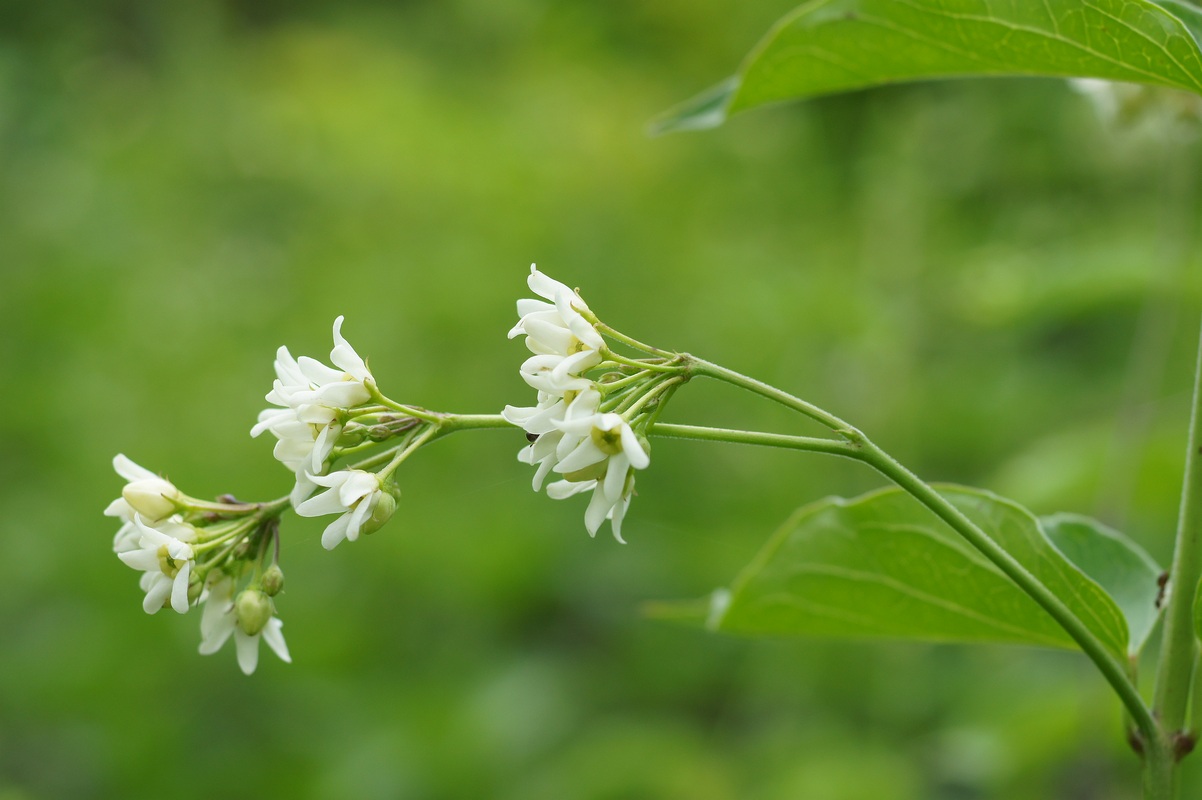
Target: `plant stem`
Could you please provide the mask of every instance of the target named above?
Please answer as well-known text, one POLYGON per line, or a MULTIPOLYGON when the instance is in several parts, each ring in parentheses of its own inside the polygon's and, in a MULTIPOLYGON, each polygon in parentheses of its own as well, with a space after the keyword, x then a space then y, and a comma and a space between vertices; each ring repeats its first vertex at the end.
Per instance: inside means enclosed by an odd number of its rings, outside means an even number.
POLYGON ((859 459, 857 446, 843 441, 760 432, 686 425, 657 423, 648 430, 649 435, 686 439, 719 441, 793 449, 803 451, 837 455, 855 459, 859 459))
POLYGON ((1169 598, 1164 621, 1164 630, 1154 698, 1154 708, 1165 730, 1172 734, 1184 731, 1197 650, 1192 607, 1202 565, 1199 536, 1202 525, 1202 394, 1202 341, 1200 341, 1197 361, 1182 494, 1174 554, 1169 580, 1169 598))
POLYGON ((1124 663, 1113 655, 1076 615, 1053 593, 1008 552, 998 545, 978 526, 935 490, 874 444, 865 440, 855 457, 874 468, 920 502, 951 527, 984 555, 1048 613, 1073 639, 1093 662, 1117 694, 1138 728, 1149 751, 1161 740, 1161 730, 1127 673, 1124 663))
MULTIPOLYGON (((1140 731, 1148 757, 1159 752, 1164 740, 1161 728, 1129 677, 1122 661, 1114 656, 1088 628, 1057 596, 949 501, 867 438, 863 433, 834 415, 781 390, 723 367, 689 356, 688 367, 693 374, 711 377, 749 390, 787 406, 819 422, 848 440, 845 444, 827 440, 807 440, 812 443, 825 442, 823 448, 833 444, 844 444, 835 454, 857 459, 874 468, 920 502, 962 536, 1043 608, 1073 639, 1093 662, 1118 695, 1140 731)), ((803 437, 774 437, 773 446, 789 446, 786 441, 803 437)), ((686 427, 658 425, 657 430, 661 433, 686 427)), ((771 442, 727 438, 724 440, 763 444, 771 442)), ((816 446, 795 449, 811 449, 818 452, 831 452, 816 446)), ((698 438, 720 439, 725 437, 709 434, 698 438)), ((1169 795, 1148 795, 1159 799, 1169 795)))
POLYGON ((800 398, 757 380, 704 360, 691 356, 686 356, 687 368, 692 374, 714 378, 748 389, 807 416, 853 442, 862 440, 864 436, 852 425, 832 414, 800 398))
POLYGON ((1164 737, 1160 736, 1156 740, 1144 743, 1143 792, 1143 800, 1174 800, 1177 796, 1176 763, 1177 759, 1172 746, 1164 737))

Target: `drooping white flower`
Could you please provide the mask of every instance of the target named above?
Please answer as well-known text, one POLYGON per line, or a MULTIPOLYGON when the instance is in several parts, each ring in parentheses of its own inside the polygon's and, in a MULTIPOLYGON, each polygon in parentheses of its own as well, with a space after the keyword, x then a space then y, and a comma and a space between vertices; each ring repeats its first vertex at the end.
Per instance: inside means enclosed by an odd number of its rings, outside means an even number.
POLYGON ((518 453, 518 460, 537 467, 532 483, 534 491, 540 491, 546 477, 558 462, 561 451, 565 453, 575 446, 575 440, 570 438, 567 444, 563 446, 564 432, 559 426, 564 420, 585 418, 595 415, 601 400, 600 392, 591 386, 582 392, 569 391, 561 397, 540 392, 538 406, 531 408, 507 406, 502 415, 511 423, 521 426, 530 436, 537 437, 518 453))
MULTIPOLYGON (((207 655, 217 652, 233 634, 235 641, 237 659, 241 670, 249 676, 257 669, 260 637, 264 640, 283 662, 292 663, 282 632, 282 621, 273 615, 254 633, 247 633, 239 623, 236 604, 235 581, 227 575, 221 575, 210 583, 201 623, 202 639, 199 648, 200 654, 207 655)), ((268 601, 269 611, 274 614, 274 610, 268 601)))
POLYGON ((613 413, 572 414, 573 409, 569 408, 567 418, 556 426, 565 435, 558 441, 554 471, 565 478, 547 486, 547 494, 556 499, 562 499, 590 489, 593 494, 585 515, 586 526, 591 536, 595 534, 604 520, 609 518, 615 538, 621 541, 621 523, 632 497, 634 485, 634 470, 646 468, 651 463, 646 448, 634 431, 621 415, 613 413))
POLYGON ((277 379, 265 399, 275 405, 298 410, 301 421, 306 421, 304 411, 308 405, 334 409, 346 409, 365 404, 372 394, 365 384, 373 378, 364 361, 341 334, 341 326, 345 318, 339 315, 333 325, 334 346, 329 357, 337 370, 307 356, 294 359, 286 347, 279 348, 275 364, 277 379))
POLYGON ((538 467, 531 485, 538 492, 551 471, 564 477, 547 486, 547 494, 557 500, 587 491, 594 492, 585 516, 586 527, 593 536, 605 519, 610 519, 615 537, 621 542, 621 523, 633 492, 634 470, 646 468, 650 460, 646 448, 632 428, 620 414, 599 412, 602 395, 594 386, 578 393, 570 392, 555 402, 552 395, 540 394, 540 405, 533 408, 506 407, 505 417, 537 438, 519 452, 518 460, 538 467))
POLYGON ((273 455, 298 476, 292 497, 294 505, 308 498, 315 488, 306 475, 325 472, 325 463, 342 433, 345 412, 368 402, 372 398, 368 383, 374 380, 365 362, 340 333, 344 317, 338 316, 333 325, 334 346, 329 357, 337 370, 305 355, 295 360, 286 347, 279 348, 274 366, 277 378, 265 399, 277 407, 263 410, 251 430, 253 438, 268 430, 278 439, 273 455))
POLYGON ((174 516, 177 508, 173 499, 181 497, 181 493, 171 482, 140 466, 122 454, 118 454, 113 460, 114 470, 128 482, 122 492, 122 496, 111 502, 103 514, 122 520, 123 524, 114 538, 113 550, 118 553, 137 548, 137 541, 141 534, 134 524, 134 517, 139 514, 144 521, 152 525, 174 516))
POLYGON ((138 535, 137 547, 118 552, 118 558, 131 567, 144 572, 139 585, 147 593, 142 608, 152 615, 169 603, 177 613, 186 613, 189 607, 188 590, 195 555, 191 544, 197 538, 196 530, 189 525, 169 520, 160 521, 154 528, 144 523, 140 515, 135 514, 132 523, 138 535))
POLYGON ((590 309, 574 290, 540 272, 532 264, 528 284, 531 290, 544 300, 522 299, 516 304, 520 320, 509 332, 509 339, 525 334, 527 347, 534 355, 522 365, 521 375, 533 388, 550 393, 585 389, 590 382, 580 376, 602 362, 605 345, 600 333, 581 313, 590 309))
POLYGON ((301 516, 314 517, 332 514, 340 514, 339 518, 329 524, 323 533, 321 545, 330 551, 344 540, 355 541, 361 533, 369 533, 377 529, 393 514, 396 504, 395 497, 384 489, 379 476, 374 473, 354 469, 338 471, 327 476, 309 475, 309 480, 328 489, 295 506, 296 513, 301 516))
POLYGON ((557 394, 539 391, 537 405, 533 407, 520 407, 507 405, 502 412, 502 416, 512 424, 522 428, 529 434, 540 435, 555 430, 555 422, 560 421, 564 418, 567 408, 577 396, 578 392, 570 391, 562 394, 557 394))

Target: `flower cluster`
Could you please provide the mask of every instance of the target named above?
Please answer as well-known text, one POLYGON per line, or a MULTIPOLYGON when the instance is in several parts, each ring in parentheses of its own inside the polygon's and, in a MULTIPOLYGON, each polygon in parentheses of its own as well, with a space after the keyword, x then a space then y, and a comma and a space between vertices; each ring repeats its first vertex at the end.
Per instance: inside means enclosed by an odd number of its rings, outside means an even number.
POLYGON ((116 472, 127 481, 121 496, 108 506, 104 513, 123 522, 114 539, 113 549, 123 562, 142 573, 140 585, 145 594, 143 609, 151 615, 168 606, 178 613, 187 613, 193 606, 203 604, 201 653, 209 654, 220 648, 231 632, 238 632, 238 662, 247 675, 256 669, 260 634, 283 661, 290 661, 271 599, 282 587, 282 573, 274 562, 264 570, 263 565, 269 540, 275 536, 275 518, 285 505, 245 504, 230 502, 205 502, 184 494, 169 481, 140 466, 121 454, 113 462, 116 472), (256 573, 246 588, 235 597, 237 580, 254 565, 256 573), (263 600, 253 610, 242 597, 262 596, 263 600))
POLYGON ((267 503, 241 503, 228 496, 209 502, 184 494, 170 481, 118 455, 113 466, 127 484, 105 513, 122 521, 112 545, 120 560, 140 572, 144 609, 152 614, 167 606, 181 614, 202 605, 200 653, 212 654, 233 638, 239 667, 248 674, 256 670, 261 639, 285 662, 291 661, 273 601, 284 585, 279 564, 279 517, 289 506, 301 517, 334 516, 320 538, 326 550, 380 529, 396 512, 399 492, 393 476, 400 464, 423 445, 456 429, 519 426, 530 440, 518 458, 536 468, 532 487, 558 499, 591 492, 584 523, 591 536, 609 519, 614 537, 621 542, 621 526, 634 493, 635 472, 650 466, 648 431, 677 385, 687 379, 678 358, 625 337, 600 323, 577 292, 532 268, 527 284, 538 298, 518 301, 519 320, 508 336, 523 336, 531 354, 520 367, 521 378, 538 394, 532 407, 507 406, 502 415, 454 415, 398 404, 381 393, 367 364, 341 334, 343 316, 334 321, 330 365, 279 347, 274 364, 276 379, 250 435, 270 432, 276 439, 274 454, 295 479, 289 495, 267 503), (611 351, 601 331, 653 357, 632 359, 611 351), (389 447, 344 466, 348 457, 387 442, 389 447))
POLYGON ((340 515, 323 531, 322 546, 331 550, 344 540, 355 541, 361 533, 372 533, 385 523, 395 511, 398 492, 389 471, 378 474, 357 469, 348 469, 325 474, 337 455, 336 446, 354 448, 366 439, 376 443, 399 435, 411 437, 424 432, 419 419, 398 413, 379 402, 390 402, 379 393, 367 364, 341 334, 342 316, 336 318, 333 328, 334 345, 329 358, 337 370, 304 355, 295 360, 285 346, 279 348, 275 362, 276 380, 266 399, 277 407, 263 410, 251 432, 252 437, 269 430, 278 439, 273 455, 294 473, 296 481, 289 500, 299 516, 312 517, 336 514, 340 515), (313 496, 319 486, 328 490, 313 496))
POLYGON ((325 474, 331 456, 355 410, 365 408, 373 398, 374 380, 365 362, 340 333, 344 317, 338 316, 333 325, 334 346, 329 357, 337 370, 305 355, 295 360, 285 345, 279 348, 274 365, 277 378, 265 399, 277 407, 263 410, 251 430, 253 438, 268 430, 278 439, 273 456, 295 473, 296 481, 291 497, 293 505, 299 505, 313 493, 318 485, 312 476, 325 474))
POLYGON ((622 543, 621 525, 634 492, 634 471, 646 468, 650 462, 646 432, 659 408, 659 397, 678 380, 652 368, 651 362, 620 359, 609 350, 587 305, 575 290, 542 274, 533 264, 527 285, 543 300, 523 299, 516 304, 520 320, 509 333, 510 339, 523 335, 532 355, 521 365, 520 376, 538 393, 536 406, 529 407, 506 406, 503 417, 526 431, 531 443, 518 454, 519 460, 536 467, 532 488, 540 492, 547 477, 554 473, 560 478, 546 486, 547 495, 559 499, 592 491, 584 522, 593 536, 607 518, 616 539, 622 543), (603 368, 615 369, 594 381, 586 373, 603 368))

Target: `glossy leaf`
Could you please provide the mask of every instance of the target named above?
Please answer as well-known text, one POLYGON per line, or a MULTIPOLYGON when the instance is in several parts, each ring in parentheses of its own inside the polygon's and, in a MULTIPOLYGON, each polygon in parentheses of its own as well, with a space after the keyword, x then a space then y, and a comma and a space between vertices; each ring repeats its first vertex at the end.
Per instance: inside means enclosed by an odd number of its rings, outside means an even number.
MULTIPOLYGON (((877 637, 964 642, 993 642, 1071 648, 1076 645, 1047 613, 949 527, 901 490, 887 489, 854 499, 827 499, 800 509, 775 535, 729 590, 717 591, 704 609, 698 604, 661 605, 650 609, 655 616, 705 621, 712 630, 748 635, 872 638, 877 637)), ((940 487, 939 492, 966 514, 1060 598, 1115 655, 1126 655, 1129 631, 1122 611, 1101 587, 1071 563, 1049 542, 1035 517, 1017 504, 985 492, 961 487, 940 487)))
POLYGON ((1071 561, 1105 590, 1115 602, 1125 617, 1129 632, 1129 651, 1134 654, 1139 652, 1153 629, 1160 613, 1158 602, 1161 591, 1159 581, 1162 569, 1149 555, 1119 532, 1087 517, 1071 514, 1059 514, 1040 519, 1040 525, 1051 542, 1071 561))
POLYGON ((653 133, 718 126, 729 114, 768 103, 855 90, 890 83, 942 78, 1014 75, 1097 78, 1150 84, 1202 92, 1202 52, 1193 31, 1202 30, 1202 14, 1185 3, 1171 0, 1159 4, 1146 0, 1058 0, 1040 3, 1005 0, 821 0, 804 4, 780 20, 747 57, 735 76, 673 109, 652 123, 653 133))

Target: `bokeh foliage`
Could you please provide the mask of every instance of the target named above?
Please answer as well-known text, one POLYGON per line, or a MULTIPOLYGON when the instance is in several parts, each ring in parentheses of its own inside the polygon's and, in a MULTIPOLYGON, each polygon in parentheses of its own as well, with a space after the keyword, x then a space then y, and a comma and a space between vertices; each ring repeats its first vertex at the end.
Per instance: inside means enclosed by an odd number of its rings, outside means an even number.
MULTIPOLYGON (((852 420, 926 478, 982 485, 1045 513, 1080 510, 1126 531, 1164 563, 1174 521, 1202 270, 1195 250, 1197 146, 1169 129, 1110 131, 1058 81, 1000 80, 899 87, 751 114, 706 135, 646 139, 643 122, 725 71, 790 4, 457 2, 0 4, 0 351, 9 370, 0 404, 0 798, 283 796, 570 798, 970 798, 1131 796, 1137 770, 1121 739, 1117 705, 1080 655, 1029 650, 731 640, 639 617, 644 600, 700 595, 727 581, 795 507, 828 494, 855 495, 880 483, 855 464, 698 443, 658 442, 627 522, 628 547, 584 534, 581 505, 532 495, 516 432, 453 436, 405 465, 401 510, 380 535, 324 553, 318 520, 286 520, 282 617, 296 664, 265 659, 251 680, 238 673, 232 652, 196 656, 198 618, 141 613, 135 575, 108 552, 113 525, 99 513, 121 486, 107 462, 119 450, 198 495, 277 496, 290 484, 265 443, 246 436, 270 383, 274 347, 323 356, 335 314, 392 397, 447 410, 490 411, 529 396, 516 374, 522 348, 504 339, 530 261, 581 290, 602 318, 650 343, 687 349, 789 389, 852 420)), ((674 400, 670 421, 791 429, 790 417, 716 386, 694 385, 674 400)))

